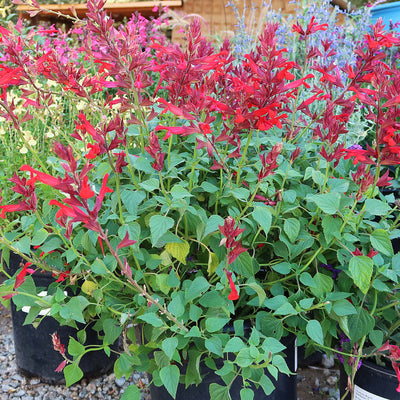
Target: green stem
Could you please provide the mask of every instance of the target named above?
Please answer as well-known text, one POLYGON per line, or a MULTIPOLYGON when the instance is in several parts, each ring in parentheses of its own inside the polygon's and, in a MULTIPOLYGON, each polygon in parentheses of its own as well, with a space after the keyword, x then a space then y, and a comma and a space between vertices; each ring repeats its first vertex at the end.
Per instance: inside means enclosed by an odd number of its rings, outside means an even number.
POLYGON ((247 141, 241 158, 239 164, 237 172, 236 184, 239 185, 240 179, 241 170, 243 165, 245 161, 245 157, 247 153, 252 137, 253 131, 251 129, 247 137, 247 141))

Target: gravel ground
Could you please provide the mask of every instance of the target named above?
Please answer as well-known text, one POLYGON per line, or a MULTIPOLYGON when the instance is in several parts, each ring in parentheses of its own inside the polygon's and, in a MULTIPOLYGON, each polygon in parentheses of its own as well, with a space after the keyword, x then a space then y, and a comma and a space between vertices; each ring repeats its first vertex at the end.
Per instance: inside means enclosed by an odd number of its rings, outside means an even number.
MULTIPOLYGON (((15 360, 10 311, 0 306, 0 400, 77 400, 81 399, 92 400, 116 400, 120 398, 128 385, 138 383, 146 385, 148 383, 145 377, 139 374, 133 374, 127 382, 125 378, 117 379, 114 374, 106 375, 88 381, 84 379, 79 383, 67 388, 62 385, 50 385, 43 383, 37 378, 28 378, 21 375, 17 368, 15 360)), ((339 371, 332 365, 328 368, 322 364, 314 366, 299 369, 297 377, 298 385, 298 400, 338 400, 339 396, 337 388, 339 371)), ((142 393, 142 400, 151 400, 146 388, 142 393)))

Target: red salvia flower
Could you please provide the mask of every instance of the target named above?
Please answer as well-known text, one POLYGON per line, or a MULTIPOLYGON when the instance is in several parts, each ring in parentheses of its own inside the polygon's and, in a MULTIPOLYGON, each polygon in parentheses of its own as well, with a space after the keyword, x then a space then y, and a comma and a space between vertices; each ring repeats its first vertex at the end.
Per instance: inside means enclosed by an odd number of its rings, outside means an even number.
POLYGON ((229 300, 237 300, 239 297, 239 295, 234 283, 232 279, 232 272, 228 271, 225 267, 224 269, 224 271, 228 280, 231 291, 228 297, 229 300))
POLYGON ((79 194, 81 198, 86 199, 91 198, 93 197, 95 193, 91 189, 89 184, 88 183, 88 178, 86 175, 83 179, 81 187, 79 194))
POLYGON ((55 333, 51 334, 52 342, 54 350, 58 352, 62 355, 65 355, 65 348, 64 344, 61 343, 59 336, 57 332, 53 332, 55 333))
POLYGON ((219 228, 224 237, 220 242, 220 246, 224 244, 228 251, 228 264, 231 264, 239 255, 248 250, 241 246, 241 241, 234 240, 245 230, 238 227, 239 226, 235 227, 236 222, 234 218, 230 216, 225 219, 223 227, 219 225, 219 228))
POLYGON ((400 358, 400 349, 398 346, 389 344, 388 340, 379 350, 378 348, 378 352, 385 351, 389 351, 389 358, 392 364, 392 366, 396 374, 399 384, 397 388, 396 387, 396 391, 400 393, 400 370, 399 366, 400 358))
POLYGON ((101 152, 100 146, 96 143, 95 144, 89 143, 88 143, 87 147, 90 149, 89 152, 84 156, 88 159, 95 159, 101 152))
POLYGON ((163 169, 164 160, 166 153, 161 152, 161 147, 160 145, 158 136, 156 135, 154 131, 150 133, 149 140, 149 145, 145 147, 146 152, 155 160, 152 164, 152 165, 155 170, 160 171, 163 169))
POLYGON ((25 277, 28 273, 31 274, 35 272, 35 270, 28 267, 33 264, 30 262, 26 262, 24 266, 21 271, 20 271, 16 277, 14 288, 15 290, 25 282, 25 277))

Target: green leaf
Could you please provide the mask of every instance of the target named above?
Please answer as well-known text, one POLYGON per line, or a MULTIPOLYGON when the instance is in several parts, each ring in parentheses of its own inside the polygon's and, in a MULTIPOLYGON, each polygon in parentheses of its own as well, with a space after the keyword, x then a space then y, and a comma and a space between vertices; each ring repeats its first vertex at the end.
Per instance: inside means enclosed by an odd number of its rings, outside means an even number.
POLYGON ((224 352, 232 352, 236 353, 243 349, 245 346, 244 342, 238 337, 232 337, 228 342, 225 347, 224 350, 224 352))
POLYGON ((379 216, 383 216, 388 214, 391 209, 391 208, 386 202, 376 199, 367 199, 365 202, 365 210, 371 214, 374 215, 379 216))
POLYGON ((159 183, 158 179, 152 178, 151 179, 144 181, 139 184, 145 191, 150 192, 151 192, 158 189, 159 187, 159 183))
POLYGON ((310 273, 306 272, 303 272, 300 276, 300 282, 304 285, 310 287, 316 287, 316 284, 313 278, 310 273))
POLYGON ((353 343, 359 341, 362 337, 367 335, 373 330, 375 323, 374 319, 368 312, 368 311, 363 308, 359 307, 356 314, 348 316, 348 321, 349 337, 353 343))
POLYGON ((58 249, 62 246, 62 240, 57 237, 55 237, 53 236, 42 245, 40 249, 45 253, 49 253, 51 251, 58 249))
POLYGON ((373 268, 373 263, 372 259, 366 256, 353 256, 349 264, 349 271, 352 278, 356 286, 365 294, 368 292, 370 285, 372 276, 373 268))
POLYGON ((136 190, 135 191, 131 190, 123 190, 121 194, 121 199, 129 214, 133 215, 137 215, 138 207, 141 202, 146 198, 146 193, 142 191, 136 190))
POLYGON ((340 198, 339 194, 335 193, 327 193, 325 194, 317 194, 309 197, 309 200, 315 202, 318 207, 324 212, 328 214, 333 215, 337 213, 337 212, 340 208, 340 198))
POLYGON ((83 373, 82 371, 77 364, 73 363, 74 364, 67 365, 63 370, 64 375, 66 383, 66 387, 68 387, 77 382, 81 379, 83 378, 83 373))
POLYGON ((282 305, 274 312, 274 315, 295 315, 298 313, 290 303, 286 303, 282 305))
POLYGON ((208 275, 211 276, 215 271, 219 264, 219 262, 218 258, 216 254, 212 252, 209 252, 209 254, 207 270, 208 275))
POLYGON ((173 257, 179 261, 183 264, 186 265, 186 258, 189 253, 190 247, 189 243, 186 241, 182 242, 184 243, 167 243, 165 247, 166 251, 173 257))
POLYGON ((210 400, 231 400, 231 397, 229 391, 229 387, 220 385, 216 383, 211 383, 209 387, 210 400))
POLYGON ((242 349, 241 349, 237 355, 235 362, 236 362, 239 367, 245 368, 249 366, 253 363, 254 359, 251 355, 250 350, 250 348, 246 347, 242 349))
POLYGON ((153 246, 155 246, 159 240, 168 230, 174 226, 175 222, 172 218, 160 215, 153 215, 150 219, 149 224, 151 235, 151 241, 153 246))
POLYGON ((199 297, 205 293, 209 288, 210 287, 210 283, 203 277, 196 277, 188 286, 185 292, 185 303, 187 303, 198 297, 199 297))
POLYGON ((35 232, 32 238, 31 244, 32 246, 36 246, 40 245, 45 241, 49 234, 49 232, 42 228, 36 231, 35 232))
POLYGON ((163 321, 159 318, 153 313, 147 313, 138 317, 138 319, 140 319, 150 324, 155 327, 160 327, 163 325, 163 321))
POLYGON ((260 225, 263 230, 265 235, 267 236, 271 226, 272 216, 270 210, 266 207, 255 206, 253 211, 252 214, 253 219, 260 225))
POLYGON ((342 223, 342 222, 341 218, 335 218, 331 215, 326 215, 322 220, 322 226, 325 238, 327 242, 328 243, 336 237, 336 238, 340 239, 340 230, 342 223))
POLYGON ((256 327, 266 336, 270 336, 275 338, 280 339, 283 333, 283 324, 281 319, 277 318, 272 315, 265 312, 258 312, 256 319, 256 327))
POLYGON ((207 222, 204 232, 203 237, 204 238, 208 235, 217 231, 219 231, 219 225, 223 226, 224 224, 224 220, 221 216, 217 215, 211 215, 207 222))
POLYGON ((382 331, 380 330, 373 330, 373 331, 369 333, 369 338, 372 343, 376 348, 380 348, 381 347, 383 343, 384 335, 382 331))
POLYGON ((85 348, 82 344, 77 341, 72 337, 70 337, 69 340, 68 348, 68 352, 73 356, 79 356, 85 353, 85 348))
POLYGON ((231 265, 231 269, 236 273, 245 277, 245 278, 249 278, 253 277, 255 272, 254 269, 253 263, 253 259, 250 255, 249 252, 243 252, 245 253, 241 253, 231 265))
POLYGON ((107 318, 103 323, 103 328, 105 335, 104 340, 104 344, 108 344, 106 345, 112 344, 118 339, 122 332, 122 328, 118 323, 118 322, 111 318, 107 318))
POLYGON ((109 272, 102 260, 101 260, 97 258, 93 263, 91 266, 91 269, 93 273, 100 275, 105 275, 109 273, 109 272))
POLYGON ((274 354, 278 353, 282 351, 287 347, 284 345, 278 340, 272 337, 266 337, 262 345, 265 350, 274 354))
POLYGON ((205 340, 205 347, 211 352, 219 356, 222 356, 222 343, 219 337, 215 336, 213 336, 205 340))
POLYGON ((201 337, 201 333, 198 327, 197 326, 193 326, 185 336, 186 337, 201 337))
POLYGON ((270 378, 268 378, 265 374, 263 375, 262 375, 259 381, 259 383, 263 389, 266 395, 268 396, 274 391, 275 387, 270 378))
POLYGON ((185 376, 185 382, 186 388, 192 383, 196 384, 197 385, 202 382, 202 378, 200 374, 200 361, 202 353, 201 352, 194 349, 192 349, 188 351, 189 359, 185 376))
POLYGON ((306 298, 299 301, 299 305, 305 310, 307 310, 312 307, 312 306, 314 299, 315 298, 306 298))
POLYGON ((14 243, 13 244, 15 248, 25 254, 30 254, 31 245, 30 238, 27 236, 23 236, 20 240, 14 243))
POLYGON ((337 315, 342 317, 343 316, 354 314, 357 312, 355 308, 348 300, 343 299, 338 301, 334 302, 333 306, 333 310, 337 315))
POLYGON ((206 323, 205 323, 207 331, 211 333, 216 332, 220 330, 229 322, 230 318, 218 317, 210 317, 206 319, 206 323))
POLYGON ((192 197, 193 195, 188 192, 190 191, 188 191, 180 185, 178 184, 177 184, 173 186, 171 190, 171 194, 174 200, 175 199, 182 199, 188 197, 192 197))
POLYGON ((372 232, 372 233, 370 237, 371 244, 374 249, 375 250, 387 256, 393 256, 393 249, 389 234, 388 232, 382 229, 377 229, 372 232))
POLYGON ((174 365, 170 365, 163 367, 160 371, 160 377, 163 384, 169 393, 174 399, 175 397, 178 386, 180 373, 178 366, 174 365))
POLYGON ((171 338, 167 338, 162 341, 162 349, 169 359, 171 360, 173 356, 178 345, 178 339, 175 337, 169 337, 171 338))
POLYGON ((85 320, 82 313, 85 308, 89 305, 89 301, 85 297, 81 296, 77 296, 70 299, 68 303, 63 306, 60 311, 60 316, 67 320, 67 321, 74 320, 78 322, 85 323, 85 320))
POLYGON ((324 297, 327 293, 331 292, 333 287, 333 279, 328 276, 321 273, 316 273, 313 279, 315 286, 311 287, 311 291, 316 297, 320 298, 324 297))
POLYGON ((219 188, 216 186, 206 181, 202 183, 200 187, 206 192, 209 193, 215 193, 219 191, 219 188))
POLYGON ((248 200, 250 196, 250 192, 248 189, 244 188, 236 188, 232 190, 231 191, 231 195, 235 198, 241 201, 246 201, 248 200))
POLYGON ((132 384, 133 385, 129 385, 124 391, 123 394, 120 399, 121 400, 140 400, 141 398, 141 393, 137 386, 132 384))
POLYGON ((250 287, 252 289, 257 293, 259 300, 259 305, 260 307, 263 303, 266 297, 266 295, 265 291, 260 285, 255 282, 251 282, 246 284, 246 286, 250 287))
POLYGON ((292 243, 296 240, 299 234, 300 230, 300 223, 298 219, 293 218, 289 218, 284 221, 284 228, 283 226, 284 231, 292 243))
POLYGON ((290 263, 286 262, 282 262, 280 263, 271 265, 271 268, 275 271, 283 275, 289 274, 291 270, 291 266, 290 263))
POLYGON ((317 320, 310 320, 307 324, 306 329, 307 335, 318 344, 324 345, 323 334, 322 328, 320 324, 317 320))
POLYGON ((180 317, 185 311, 184 305, 183 302, 183 294, 181 293, 174 293, 172 297, 173 297, 171 301, 169 303, 167 307, 168 311, 172 313, 175 317, 180 317))

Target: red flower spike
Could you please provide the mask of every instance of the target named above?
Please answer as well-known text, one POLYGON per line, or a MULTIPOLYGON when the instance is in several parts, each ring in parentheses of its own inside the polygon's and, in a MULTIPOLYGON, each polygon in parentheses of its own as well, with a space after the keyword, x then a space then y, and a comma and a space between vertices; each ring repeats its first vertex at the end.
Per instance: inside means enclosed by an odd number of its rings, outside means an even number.
POLYGON ((231 264, 239 255, 248 250, 241 246, 241 241, 235 241, 236 237, 240 235, 244 230, 239 228, 238 225, 235 229, 236 220, 232 217, 226 217, 225 221, 223 226, 219 226, 219 228, 224 237, 220 242, 220 246, 224 244, 228 251, 228 264, 231 264))
POLYGON ((231 291, 228 297, 229 300, 237 300, 239 297, 239 295, 232 279, 232 272, 231 272, 224 268, 224 271, 228 280, 231 291))
POLYGON ((54 350, 60 353, 61 355, 65 355, 65 346, 62 344, 58 335, 57 332, 53 332, 55 333, 51 334, 52 342, 54 350))

